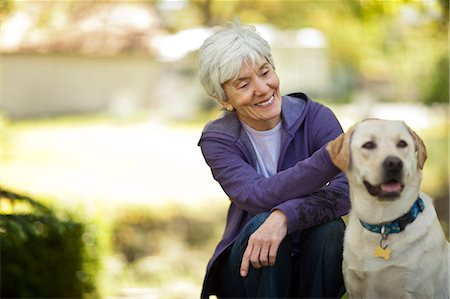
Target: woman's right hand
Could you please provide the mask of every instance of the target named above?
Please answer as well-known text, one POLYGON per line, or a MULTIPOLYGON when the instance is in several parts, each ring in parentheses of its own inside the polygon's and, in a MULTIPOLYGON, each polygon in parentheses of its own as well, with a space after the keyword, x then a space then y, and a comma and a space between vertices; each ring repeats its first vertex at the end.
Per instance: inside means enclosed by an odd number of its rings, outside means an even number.
POLYGON ((250 262, 254 268, 258 269, 267 266, 271 266, 275 264, 279 246, 286 236, 288 228, 288 223, 287 218, 283 212, 279 210, 274 210, 265 221, 250 237, 241 262, 240 275, 244 278, 248 273, 250 262))

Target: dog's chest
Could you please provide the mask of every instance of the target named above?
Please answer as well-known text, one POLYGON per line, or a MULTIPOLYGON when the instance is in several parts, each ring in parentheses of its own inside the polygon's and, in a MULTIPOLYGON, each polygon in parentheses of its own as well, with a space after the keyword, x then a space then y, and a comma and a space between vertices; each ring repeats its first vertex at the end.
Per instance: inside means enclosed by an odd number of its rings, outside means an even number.
MULTIPOLYGON (((380 245, 380 238, 377 234, 360 231, 359 237, 349 236, 352 232, 351 225, 349 225, 347 232, 344 249, 344 262, 343 269, 346 279, 346 283, 352 291, 359 290, 356 293, 362 292, 361 298, 401 298, 407 288, 412 277, 409 273, 415 273, 418 269, 411 269, 413 257, 403 256, 399 253, 398 244, 390 244, 389 248, 391 251, 389 258, 379 257, 375 256, 376 247, 380 245)), ((397 240, 389 240, 393 242, 397 240)))
POLYGON ((406 228, 402 233, 388 235, 388 247, 391 251, 389 258, 375 256, 376 247, 380 245, 381 235, 364 229, 358 219, 350 217, 345 237, 344 248, 344 262, 343 269, 346 282, 353 291, 365 293, 364 298, 399 298, 406 293, 414 293, 420 298, 433 292, 433 286, 424 287, 423 283, 433 277, 445 260, 441 255, 439 248, 439 233, 435 231, 440 227, 436 221, 433 226, 429 220, 428 213, 424 213, 406 228))
POLYGON ((406 267, 411 267, 411 264, 415 264, 414 260, 418 258, 410 250, 406 250, 409 242, 404 234, 392 234, 383 239, 382 235, 365 230, 359 222, 350 221, 345 237, 344 258, 347 266, 356 270, 369 273, 375 273, 379 271, 383 271, 387 268, 397 267, 401 268, 406 267))

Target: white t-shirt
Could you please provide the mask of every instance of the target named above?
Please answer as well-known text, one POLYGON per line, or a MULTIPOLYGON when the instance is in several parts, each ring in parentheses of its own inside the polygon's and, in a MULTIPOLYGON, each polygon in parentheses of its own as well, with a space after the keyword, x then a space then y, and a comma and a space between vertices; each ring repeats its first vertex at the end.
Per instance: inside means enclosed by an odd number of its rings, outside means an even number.
POLYGON ((274 128, 269 130, 263 131, 259 131, 254 129, 242 122, 243 127, 249 136, 257 156, 257 172, 265 177, 269 177, 277 172, 277 167, 280 153, 281 133, 281 128, 282 122, 280 121, 274 128))

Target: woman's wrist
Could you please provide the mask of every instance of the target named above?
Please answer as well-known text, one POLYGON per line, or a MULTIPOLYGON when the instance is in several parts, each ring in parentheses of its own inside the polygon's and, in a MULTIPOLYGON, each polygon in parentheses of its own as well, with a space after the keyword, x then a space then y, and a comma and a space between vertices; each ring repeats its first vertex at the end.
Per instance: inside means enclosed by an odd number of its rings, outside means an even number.
POLYGON ((273 210, 269 216, 273 222, 278 224, 287 228, 288 222, 287 216, 280 210, 273 210))

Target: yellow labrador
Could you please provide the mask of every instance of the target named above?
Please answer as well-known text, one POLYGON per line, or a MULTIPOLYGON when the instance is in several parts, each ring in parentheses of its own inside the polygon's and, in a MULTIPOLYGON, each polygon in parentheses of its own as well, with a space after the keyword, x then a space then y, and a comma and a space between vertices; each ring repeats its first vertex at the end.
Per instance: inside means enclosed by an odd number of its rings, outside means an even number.
POLYGON ((421 181, 421 171, 427 157, 425 145, 419 136, 403 122, 374 119, 370 119, 357 124, 333 141, 328 144, 327 149, 334 164, 346 173, 350 188, 350 196, 352 206, 347 229, 345 233, 343 271, 347 292, 351 298, 449 298, 449 246, 439 222, 431 198, 419 190, 421 181))

